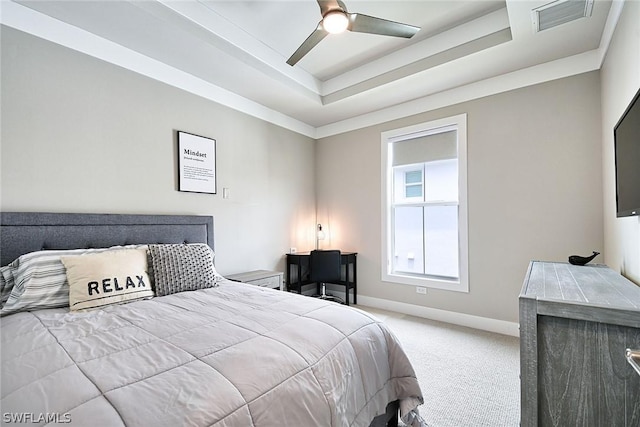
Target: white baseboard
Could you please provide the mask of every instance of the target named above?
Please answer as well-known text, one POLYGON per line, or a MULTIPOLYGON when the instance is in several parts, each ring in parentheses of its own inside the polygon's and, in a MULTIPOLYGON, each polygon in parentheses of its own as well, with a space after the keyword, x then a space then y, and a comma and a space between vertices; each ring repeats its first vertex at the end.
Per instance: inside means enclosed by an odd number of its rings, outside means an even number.
POLYGON ((512 336, 519 337, 519 323, 499 320, 460 313, 437 309, 394 301, 370 297, 362 295, 358 295, 358 305, 366 306, 424 318, 487 331, 512 336))

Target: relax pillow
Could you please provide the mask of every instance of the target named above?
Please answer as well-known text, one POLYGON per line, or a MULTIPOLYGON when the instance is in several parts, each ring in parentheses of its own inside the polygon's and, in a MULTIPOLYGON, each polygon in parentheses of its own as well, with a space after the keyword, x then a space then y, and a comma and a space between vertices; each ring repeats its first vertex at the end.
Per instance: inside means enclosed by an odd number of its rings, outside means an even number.
POLYGON ((89 252, 97 252, 109 250, 105 248, 100 249, 47 250, 24 254, 0 270, 5 282, 2 288, 2 301, 5 301, 0 312, 2 316, 20 311, 69 306, 69 290, 64 266, 60 260, 60 256, 77 255, 89 252))
POLYGON ((164 244, 162 245, 148 245, 149 254, 156 295, 162 296, 184 291, 195 290, 217 286, 217 273, 214 266, 214 254, 211 248, 205 244, 164 244))
POLYGON ((117 249, 95 254, 87 254, 76 256, 61 257, 61 261, 66 268, 66 273, 69 284, 69 306, 72 311, 92 308, 146 298, 153 297, 153 292, 147 271, 147 253, 145 249, 117 249))

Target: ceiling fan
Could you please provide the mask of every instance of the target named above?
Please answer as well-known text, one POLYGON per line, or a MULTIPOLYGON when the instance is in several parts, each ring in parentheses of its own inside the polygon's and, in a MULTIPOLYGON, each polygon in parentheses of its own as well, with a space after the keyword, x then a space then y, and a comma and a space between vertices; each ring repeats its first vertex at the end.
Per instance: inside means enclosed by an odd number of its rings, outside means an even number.
POLYGON ((293 54, 287 61, 287 64, 293 66, 323 39, 329 34, 333 34, 340 33, 346 30, 355 32, 375 34, 406 38, 410 38, 418 32, 421 28, 410 25, 387 20, 357 13, 349 13, 345 5, 342 0, 317 0, 320 7, 322 18, 314 31, 293 54))

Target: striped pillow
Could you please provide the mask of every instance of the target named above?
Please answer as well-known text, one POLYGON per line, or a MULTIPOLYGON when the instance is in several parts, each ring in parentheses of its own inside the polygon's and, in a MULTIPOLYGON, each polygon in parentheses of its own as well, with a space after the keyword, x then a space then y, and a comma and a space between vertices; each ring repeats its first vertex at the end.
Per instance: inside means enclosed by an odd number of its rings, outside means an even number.
POLYGON ((112 250, 101 253, 85 254, 77 256, 65 256, 60 259, 66 268, 66 273, 69 284, 69 305, 71 311, 95 308, 112 304, 134 301, 139 299, 153 297, 154 295, 147 271, 147 253, 146 248, 140 249, 126 249, 112 250))
POLYGON ((12 266, 5 266, 0 268, 0 308, 4 306, 9 297, 14 285, 13 270, 12 266))
MULTIPOLYGON (((61 256, 78 255, 86 253, 102 252, 119 247, 112 248, 57 250, 48 250, 32 252, 21 256, 6 266, 2 272, 5 278, 5 285, 2 289, 2 298, 8 293, 7 298, 0 311, 0 316, 17 312, 49 308, 64 307, 69 306, 69 288, 67 280, 65 267, 60 260, 61 256), (7 279, 9 273, 13 279, 13 286, 7 279)), ((129 247, 147 247, 145 246, 125 246, 129 247)))

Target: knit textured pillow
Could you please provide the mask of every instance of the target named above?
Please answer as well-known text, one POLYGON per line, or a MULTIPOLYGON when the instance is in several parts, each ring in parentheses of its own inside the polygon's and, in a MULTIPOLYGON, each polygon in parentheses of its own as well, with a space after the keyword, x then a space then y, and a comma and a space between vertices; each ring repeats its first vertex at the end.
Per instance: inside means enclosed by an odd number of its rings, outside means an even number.
POLYGON ((216 272, 214 266, 214 254, 211 248, 205 244, 154 244, 148 246, 152 269, 152 279, 155 285, 156 296, 163 296, 179 292, 209 288, 217 286, 216 272))

